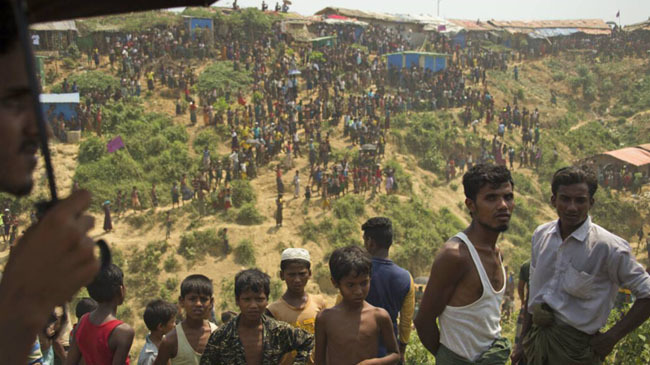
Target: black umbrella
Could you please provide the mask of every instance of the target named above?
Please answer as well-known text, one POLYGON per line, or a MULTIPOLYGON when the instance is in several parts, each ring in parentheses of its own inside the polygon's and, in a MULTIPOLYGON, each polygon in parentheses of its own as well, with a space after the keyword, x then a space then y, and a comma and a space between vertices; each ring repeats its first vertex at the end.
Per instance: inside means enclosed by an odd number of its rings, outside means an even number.
POLYGON ((62 0, 26 0, 27 4, 27 16, 30 23, 46 22, 53 21, 86 17, 159 9, 188 6, 207 6, 217 1, 214 0, 144 0, 126 1, 122 0, 102 1, 72 0, 60 1, 62 0))
MULTIPOLYGON (((39 87, 35 71, 34 57, 29 39, 28 28, 29 22, 41 22, 102 15, 173 7, 199 5, 208 5, 217 1, 203 0, 144 0, 128 1, 124 0, 102 1, 58 0, 10 0, 13 8, 20 42, 23 49, 29 84, 31 90, 34 112, 39 131, 39 138, 52 200, 38 203, 37 208, 41 216, 46 210, 57 203, 58 198, 54 175, 48 143, 47 129, 39 98, 39 87)), ((108 266, 111 262, 110 251, 105 241, 99 240, 96 245, 100 248, 102 267, 108 266)))

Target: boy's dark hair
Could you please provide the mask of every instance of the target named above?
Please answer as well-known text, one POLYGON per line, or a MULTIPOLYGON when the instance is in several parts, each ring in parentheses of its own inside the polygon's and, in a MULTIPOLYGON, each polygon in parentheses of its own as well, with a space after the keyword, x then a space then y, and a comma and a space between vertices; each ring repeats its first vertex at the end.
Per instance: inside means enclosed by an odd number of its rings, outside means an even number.
POLYGON ((299 264, 304 265, 306 269, 311 270, 311 264, 309 261, 300 259, 289 259, 285 260, 281 260, 281 270, 284 271, 289 265, 294 264, 299 264))
POLYGON ((213 284, 211 280, 207 277, 203 275, 199 274, 190 275, 183 280, 181 284, 181 289, 180 298, 184 298, 187 294, 194 293, 201 295, 213 296, 213 284))
POLYGON ((372 239, 378 247, 385 249, 389 249, 392 244, 393 238, 393 234, 392 223, 390 219, 385 217, 374 217, 367 220, 361 227, 364 232, 364 236, 366 235, 372 239))
POLYGON ((123 272, 116 264, 109 264, 106 268, 101 270, 87 287, 90 297, 99 303, 105 303, 111 301, 120 291, 120 287, 123 286, 123 272))
POLYGON ((177 315, 177 307, 173 304, 160 299, 155 299, 157 300, 150 301, 147 305, 143 316, 145 324, 150 331, 153 331, 157 329, 158 325, 164 325, 177 315))
POLYGON ((488 164, 479 164, 474 166, 464 174, 463 179, 464 192, 466 197, 475 202, 477 195, 481 188, 489 184, 492 187, 496 188, 505 183, 509 182, 514 190, 514 183, 510 171, 504 166, 488 164))
POLYGON ((75 308, 75 314, 78 319, 79 319, 85 314, 93 311, 97 308, 98 304, 97 303, 94 299, 87 297, 80 299, 75 308))
POLYGON ((235 297, 239 298, 242 293, 247 290, 250 290, 256 293, 264 293, 268 299, 270 292, 270 276, 256 268, 240 271, 235 277, 235 297))
POLYGON ((235 312, 231 311, 225 311, 221 313, 221 320, 223 324, 225 324, 231 321, 237 315, 235 312))
POLYGON ((562 168, 556 171, 553 176, 551 190, 552 188, 552 194, 555 196, 558 190, 561 185, 568 185, 586 183, 588 187, 590 197, 593 198, 598 188, 598 183, 596 175, 590 167, 586 166, 581 166, 579 167, 573 166, 562 168))
POLYGON ((331 275, 334 281, 338 283, 344 277, 354 272, 356 276, 363 275, 371 275, 372 269, 372 261, 369 253, 360 247, 355 245, 340 248, 334 251, 330 257, 329 264, 331 275))
POLYGON ((11 48, 15 46, 18 41, 18 31, 14 16, 14 12, 11 4, 9 0, 0 0, 0 56, 8 53, 11 48))

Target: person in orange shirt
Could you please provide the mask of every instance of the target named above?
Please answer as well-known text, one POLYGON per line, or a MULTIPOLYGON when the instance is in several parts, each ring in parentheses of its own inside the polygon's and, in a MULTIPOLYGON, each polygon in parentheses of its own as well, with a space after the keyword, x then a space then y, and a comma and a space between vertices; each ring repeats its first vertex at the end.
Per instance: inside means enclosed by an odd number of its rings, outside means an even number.
MULTIPOLYGON (((281 298, 271 304, 267 308, 267 315, 271 316, 277 320, 286 322, 294 327, 302 329, 313 335, 315 332, 315 320, 318 313, 327 307, 324 298, 319 295, 312 295, 305 292, 305 287, 311 277, 311 264, 309 251, 303 248, 289 248, 282 251, 280 277, 287 284, 287 289, 281 298)), ((295 351, 285 355, 279 365, 286 365, 293 364, 296 354, 295 351)), ((307 363, 314 364, 313 351, 307 363)))

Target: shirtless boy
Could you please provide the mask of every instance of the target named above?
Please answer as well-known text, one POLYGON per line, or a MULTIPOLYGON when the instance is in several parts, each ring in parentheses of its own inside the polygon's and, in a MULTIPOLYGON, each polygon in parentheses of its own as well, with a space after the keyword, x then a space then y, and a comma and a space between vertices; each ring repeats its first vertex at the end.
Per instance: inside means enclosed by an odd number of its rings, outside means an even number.
POLYGON ((369 293, 372 264, 370 255, 359 246, 349 246, 335 250, 332 254, 329 262, 332 282, 339 290, 342 297, 342 302, 332 308, 321 311, 316 320, 316 343, 315 347, 316 355, 315 361, 316 365, 334 364, 338 365, 359 364, 396 364, 401 360, 390 316, 384 309, 372 306, 364 300, 369 293), (377 358, 380 337, 386 350, 386 356, 377 358))
POLYGON ((176 325, 175 329, 169 332, 159 346, 159 352, 154 365, 167 365, 170 359, 172 365, 198 365, 211 333, 218 327, 207 320, 214 303, 212 281, 203 275, 195 274, 185 278, 181 284, 181 290, 179 302, 185 313, 185 319, 176 325))

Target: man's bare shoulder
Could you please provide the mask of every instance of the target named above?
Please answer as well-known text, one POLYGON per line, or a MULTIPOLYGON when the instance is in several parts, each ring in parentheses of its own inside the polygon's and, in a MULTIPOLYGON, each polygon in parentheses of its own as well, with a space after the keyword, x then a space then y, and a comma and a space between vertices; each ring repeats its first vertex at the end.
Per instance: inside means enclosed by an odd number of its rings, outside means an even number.
POLYGON ((442 259, 446 262, 456 264, 461 264, 465 262, 470 259, 470 255, 466 245, 459 239, 455 237, 453 237, 446 241, 440 249, 437 254, 437 260, 442 259))

